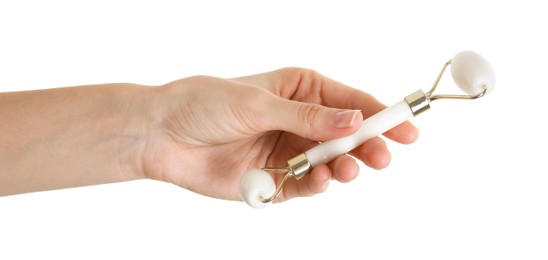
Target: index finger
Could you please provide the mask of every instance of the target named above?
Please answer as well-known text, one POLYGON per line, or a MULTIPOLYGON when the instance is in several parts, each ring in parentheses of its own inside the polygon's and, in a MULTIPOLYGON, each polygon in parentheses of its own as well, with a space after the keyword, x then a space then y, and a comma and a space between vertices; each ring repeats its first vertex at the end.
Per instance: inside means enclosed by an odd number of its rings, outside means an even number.
MULTIPOLYGON (((387 107, 369 94, 354 88, 348 86, 326 77, 315 71, 301 68, 285 68, 278 70, 261 74, 231 79, 232 80, 264 88, 281 97, 302 102, 315 103, 330 107, 345 109, 357 109, 361 110, 364 118, 368 118, 387 107)), ((384 133, 386 137, 400 143, 408 144, 414 142, 418 137, 418 130, 414 125, 407 121, 384 133)))
MULTIPOLYGON (((290 71, 285 82, 297 82, 295 88, 292 98, 296 100, 308 102, 317 102, 324 106, 346 109, 357 109, 361 110, 364 118, 367 118, 383 110, 387 107, 370 94, 348 86, 324 76, 312 70, 301 69, 296 71, 290 71)), ((406 121, 384 133, 386 137, 400 143, 407 144, 414 142, 418 137, 418 129, 410 122, 406 121)))

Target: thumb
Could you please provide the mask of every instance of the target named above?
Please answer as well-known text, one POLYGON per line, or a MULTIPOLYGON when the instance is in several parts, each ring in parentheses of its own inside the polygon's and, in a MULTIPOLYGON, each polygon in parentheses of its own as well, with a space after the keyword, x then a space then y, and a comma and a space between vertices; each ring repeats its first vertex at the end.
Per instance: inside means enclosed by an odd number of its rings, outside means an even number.
POLYGON ((347 136, 355 132, 360 128, 363 118, 360 110, 349 110, 326 107, 318 104, 306 103, 289 100, 281 98, 276 98, 269 110, 271 115, 274 111, 274 116, 268 116, 271 129, 281 130, 293 133, 305 138, 317 141, 326 141, 347 136))

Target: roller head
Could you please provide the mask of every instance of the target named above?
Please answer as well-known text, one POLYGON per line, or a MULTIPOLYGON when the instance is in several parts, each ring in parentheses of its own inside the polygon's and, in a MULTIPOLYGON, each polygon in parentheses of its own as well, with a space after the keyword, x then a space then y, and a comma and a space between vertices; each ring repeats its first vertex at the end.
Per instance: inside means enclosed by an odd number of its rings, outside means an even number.
POLYGON ((276 185, 273 179, 270 174, 263 170, 259 169, 251 169, 245 173, 242 177, 240 181, 240 193, 243 200, 249 205, 254 208, 261 209, 271 204, 269 203, 265 203, 261 201, 261 198, 267 198, 273 195, 276 191, 276 185))
POLYGON ((451 70, 452 76, 456 84, 466 93, 470 95, 477 95, 484 91, 485 86, 487 89, 485 96, 495 87, 495 74, 493 69, 486 59, 474 52, 470 51, 463 51, 454 56, 451 62, 451 70))

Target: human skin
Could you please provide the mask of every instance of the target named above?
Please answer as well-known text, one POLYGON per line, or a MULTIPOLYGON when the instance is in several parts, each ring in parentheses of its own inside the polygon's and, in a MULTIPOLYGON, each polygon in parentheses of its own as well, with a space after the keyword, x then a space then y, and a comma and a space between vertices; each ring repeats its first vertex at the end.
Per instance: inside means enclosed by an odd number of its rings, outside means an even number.
MULTIPOLYGON (((0 93, 0 188, 0 196, 31 192, 134 180, 147 178, 169 182, 203 195, 228 200, 240 200, 238 186, 240 178, 248 168, 284 167, 288 159, 321 142, 350 135, 359 129, 362 120, 382 110, 385 106, 370 95, 327 78, 314 71, 300 68, 286 68, 280 70, 239 78, 225 79, 203 76, 195 76, 154 87, 123 83, 4 93, 0 93)), ((390 154, 383 139, 376 137, 366 142, 346 155, 342 155, 326 165, 317 166, 301 180, 289 180, 276 202, 302 196, 310 196, 324 191, 332 179, 347 183, 357 177, 359 170, 356 159, 375 169, 385 168, 390 163, 390 154)), ((385 137, 404 144, 415 142, 419 131, 408 121, 385 133, 385 137)), ((274 176, 277 182, 282 176, 274 176)))

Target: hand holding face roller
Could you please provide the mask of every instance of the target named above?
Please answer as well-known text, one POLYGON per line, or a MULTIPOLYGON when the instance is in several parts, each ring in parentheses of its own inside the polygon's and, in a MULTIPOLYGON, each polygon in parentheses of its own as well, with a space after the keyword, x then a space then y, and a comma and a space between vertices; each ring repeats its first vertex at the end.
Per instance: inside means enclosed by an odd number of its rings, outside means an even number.
POLYGON ((298 180, 307 174, 314 167, 327 163, 335 158, 352 150, 368 140, 385 132, 430 108, 429 102, 440 99, 476 99, 489 93, 495 85, 495 75, 491 65, 482 57, 473 51, 465 51, 459 53, 444 65, 432 88, 425 93, 419 90, 409 95, 403 100, 364 120, 360 129, 355 133, 346 137, 322 143, 289 160, 287 167, 276 169, 251 169, 244 174, 240 182, 240 192, 244 201, 252 207, 257 208, 264 208, 276 199, 288 179, 293 177, 298 180), (466 95, 455 95, 433 94, 445 70, 451 64, 451 73, 454 81, 457 85, 466 95), (277 187, 270 173, 283 173, 284 177, 277 187))

